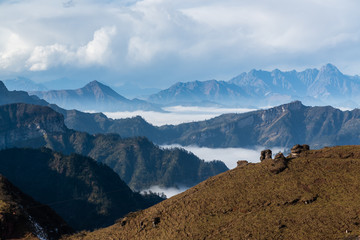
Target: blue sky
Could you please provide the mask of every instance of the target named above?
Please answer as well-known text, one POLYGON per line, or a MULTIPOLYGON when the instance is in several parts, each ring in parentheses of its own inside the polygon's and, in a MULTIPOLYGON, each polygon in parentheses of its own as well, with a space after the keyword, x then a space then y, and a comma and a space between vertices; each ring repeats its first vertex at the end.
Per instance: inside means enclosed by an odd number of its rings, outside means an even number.
POLYGON ((18 76, 27 76, 38 82, 60 79, 67 79, 76 87, 95 79, 114 86, 118 86, 127 82, 147 87, 165 88, 177 81, 187 81, 213 79, 226 80, 242 72, 257 69, 303 70, 307 68, 318 68, 327 63, 333 63, 344 73, 354 75, 360 73, 360 0, 304 0, 300 1, 288 0, 267 1, 263 0, 148 0, 138 1, 60 0, 0 0, 0 79, 18 76))

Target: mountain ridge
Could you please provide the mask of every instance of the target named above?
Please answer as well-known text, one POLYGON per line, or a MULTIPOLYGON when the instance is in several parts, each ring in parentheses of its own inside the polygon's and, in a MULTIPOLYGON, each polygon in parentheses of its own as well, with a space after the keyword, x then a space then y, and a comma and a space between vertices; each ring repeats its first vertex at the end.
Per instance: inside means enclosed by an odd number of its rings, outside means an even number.
POLYGON ((360 110, 356 109, 349 111, 342 111, 336 108, 329 106, 318 106, 312 107, 303 105, 300 101, 292 102, 267 109, 263 109, 245 113, 234 114, 232 113, 226 114, 207 120, 176 125, 153 126, 140 117, 125 119, 112 120, 100 115, 91 115, 85 116, 80 113, 74 112, 72 116, 67 115, 67 125, 84 131, 87 126, 76 124, 84 117, 91 119, 91 125, 93 133, 100 132, 102 133, 111 132, 117 133, 124 137, 145 136, 157 144, 164 145, 179 144, 185 146, 192 145, 196 145, 200 147, 224 148, 231 147, 252 147, 256 146, 289 148, 296 143, 309 143, 315 148, 320 148, 326 146, 339 145, 360 144, 360 139, 356 134, 360 129, 360 110))
POLYGON ((352 103, 353 107, 360 106, 355 102, 359 100, 360 88, 360 76, 349 76, 341 73, 337 67, 329 63, 323 66, 319 69, 308 69, 298 72, 294 70, 290 71, 281 71, 277 69, 271 71, 257 70, 254 69, 240 74, 227 81, 207 80, 209 81, 195 81, 176 83, 168 88, 150 96, 148 101, 158 103, 165 102, 174 105, 181 103, 185 98, 187 102, 200 103, 205 100, 211 101, 230 106, 249 106, 254 105, 258 106, 271 105, 277 105, 296 100, 300 100, 308 104, 313 105, 335 104, 335 105, 352 103), (215 84, 214 81, 228 91, 219 91, 212 94, 206 94, 206 90, 215 84))
POLYGON ((136 99, 130 100, 122 96, 106 85, 105 85, 95 80, 90 82, 81 88, 72 90, 61 90, 39 91, 33 91, 28 93, 37 96, 49 102, 57 105, 63 108, 70 109, 76 109, 86 111, 125 111, 144 110, 163 111, 158 106, 149 103, 143 100, 136 99))
POLYGON ((66 154, 75 153, 91 157, 98 161, 106 164, 112 168, 133 190, 142 190, 150 187, 154 185, 159 185, 163 187, 171 187, 184 186, 189 187, 211 176, 215 175, 228 169, 223 162, 219 161, 206 162, 200 159, 191 153, 181 149, 162 149, 154 144, 144 137, 128 138, 123 138, 117 134, 99 134, 91 135, 85 132, 80 132, 69 129, 64 125, 64 116, 49 107, 23 104, 11 104, 0 106, 0 126, 5 126, 0 131, 0 148, 17 147, 32 147, 37 148, 45 146, 57 151, 62 152, 66 154))

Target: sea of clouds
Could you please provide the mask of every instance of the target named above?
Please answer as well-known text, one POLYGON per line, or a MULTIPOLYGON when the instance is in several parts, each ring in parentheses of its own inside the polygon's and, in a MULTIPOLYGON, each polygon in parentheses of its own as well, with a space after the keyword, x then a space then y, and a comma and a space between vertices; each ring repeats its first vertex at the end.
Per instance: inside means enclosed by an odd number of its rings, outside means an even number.
MULTIPOLYGON (((183 146, 176 144, 171 145, 162 145, 161 148, 175 148, 173 147, 183 148, 193 153, 201 159, 206 161, 219 160, 223 161, 229 169, 235 168, 237 160, 246 160, 250 162, 255 163, 260 161, 260 152, 266 148, 259 146, 250 149, 246 148, 212 148, 193 146, 183 146)), ((144 191, 150 191, 158 193, 163 193, 169 198, 187 190, 188 189, 184 187, 176 188, 165 188, 157 186, 153 186, 148 189, 144 191)), ((274 155, 279 152, 284 152, 284 148, 279 147, 275 147, 271 149, 274 155)))
MULTIPOLYGON (((171 145, 162 145, 161 148, 172 148, 176 147, 183 148, 186 150, 191 152, 200 158, 206 161, 219 160, 223 161, 229 169, 235 168, 238 160, 246 160, 250 162, 255 163, 260 161, 260 152, 265 149, 265 147, 259 146, 255 146, 252 148, 213 148, 193 146, 183 146, 176 144, 171 145)), ((273 154, 284 151, 284 148, 278 147, 273 147, 272 150, 273 154)))
MULTIPOLYGON (((138 115, 142 117, 147 121, 155 126, 159 126, 167 124, 177 124, 196 121, 206 120, 227 113, 242 113, 256 110, 257 109, 241 108, 219 108, 213 107, 181 106, 174 106, 170 107, 164 108, 165 112, 142 111, 126 112, 108 112, 104 113, 107 117, 117 119, 122 118, 133 117, 138 115)), ((200 158, 206 161, 219 160, 223 161, 229 169, 235 168, 238 160, 246 160, 254 163, 259 162, 260 152, 265 148, 261 146, 254 146, 251 148, 213 148, 194 146, 183 146, 176 144, 171 145, 162 145, 161 148, 183 148, 186 150, 191 152, 200 158)), ((163 188, 159 186, 153 186, 143 191, 150 191, 159 193, 163 193, 169 198, 186 190, 187 188, 183 187, 177 188, 163 188)), ((284 151, 284 148, 276 147, 271 149, 275 155, 278 151, 284 151)))
POLYGON ((171 107, 162 108, 165 112, 143 111, 123 112, 106 112, 104 113, 107 117, 115 119, 126 118, 140 116, 144 118, 148 122, 155 126, 160 126, 168 124, 174 125, 189 122, 207 120, 213 118, 222 114, 231 113, 242 113, 256 110, 257 109, 243 108, 226 108, 204 107, 200 107, 194 106, 190 107, 182 106, 175 106, 171 107))

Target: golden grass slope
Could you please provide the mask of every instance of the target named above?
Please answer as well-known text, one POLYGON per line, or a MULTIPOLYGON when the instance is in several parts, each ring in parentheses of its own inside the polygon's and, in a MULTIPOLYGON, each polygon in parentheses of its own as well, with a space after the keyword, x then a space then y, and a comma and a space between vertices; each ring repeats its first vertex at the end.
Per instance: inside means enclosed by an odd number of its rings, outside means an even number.
POLYGON ((69 237, 71 239, 196 239, 355 239, 360 233, 360 146, 342 146, 318 150, 314 150, 302 153, 300 157, 290 160, 286 169, 278 174, 270 172, 274 160, 266 160, 257 164, 248 164, 226 172, 211 178, 182 193, 145 210, 131 214, 120 220, 113 226, 92 232, 85 232, 69 237))

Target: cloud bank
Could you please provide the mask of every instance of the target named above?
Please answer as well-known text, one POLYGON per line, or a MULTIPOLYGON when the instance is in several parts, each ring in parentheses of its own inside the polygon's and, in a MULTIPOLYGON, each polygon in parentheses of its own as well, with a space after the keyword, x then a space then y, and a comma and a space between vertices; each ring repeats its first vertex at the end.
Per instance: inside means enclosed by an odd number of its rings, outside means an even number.
POLYGON ((140 192, 149 192, 149 191, 157 193, 163 193, 165 194, 167 198, 169 198, 182 192, 186 191, 189 188, 182 188, 184 187, 178 188, 165 188, 158 186, 153 186, 148 189, 147 189, 140 192))
MULTIPOLYGON (((182 148, 193 153, 201 159, 206 161, 219 160, 223 161, 229 169, 236 168, 238 160, 246 160, 253 163, 259 162, 260 156, 261 151, 265 149, 265 147, 257 146, 248 149, 246 148, 212 148, 193 146, 183 146, 176 144, 171 145, 164 145, 160 147, 167 148, 173 148, 175 147, 182 148)), ((275 147, 271 149, 274 155, 279 152, 284 152, 284 148, 279 147, 275 147)))
POLYGON ((358 13, 360 2, 355 0, 342 1, 338 0, 321 1, 315 0, 293 1, 277 0, 273 1, 257 0, 251 1, 219 0, 171 0, 114 1, 86 0, 47 1, 43 0, 19 0, 17 1, 0 1, 0 75, 7 73, 18 74, 35 72, 52 71, 58 68, 87 70, 96 67, 104 68, 119 77, 117 81, 136 81, 150 87, 154 82, 168 86, 170 81, 218 78, 226 78, 254 68, 272 69, 277 67, 285 70, 295 68, 301 70, 306 67, 318 67, 330 61, 347 74, 358 74, 360 65, 358 57, 360 50, 360 17, 358 13))
POLYGON ((257 109, 235 108, 226 108, 204 107, 196 107, 176 106, 163 108, 164 110, 169 112, 164 113, 149 111, 118 112, 103 112, 107 117, 115 119, 135 117, 140 116, 150 123, 155 126, 170 125, 175 125, 183 123, 198 121, 207 120, 226 113, 242 113, 256 110, 257 109))

